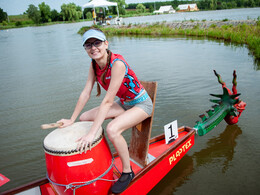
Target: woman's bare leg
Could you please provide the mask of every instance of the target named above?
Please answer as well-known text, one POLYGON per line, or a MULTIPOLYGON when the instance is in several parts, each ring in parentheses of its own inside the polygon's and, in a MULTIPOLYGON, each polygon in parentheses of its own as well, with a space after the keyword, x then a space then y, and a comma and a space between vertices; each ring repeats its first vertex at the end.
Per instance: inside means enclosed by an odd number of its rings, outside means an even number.
POLYGON ((126 172, 131 172, 130 163, 130 159, 129 155, 128 146, 124 138, 121 134, 124 131, 136 125, 146 119, 146 118, 150 116, 144 111, 140 108, 136 107, 131 108, 131 109, 124 112, 118 116, 107 125, 107 133, 110 140, 113 144, 121 160, 123 169, 123 172, 128 173, 126 172))
MULTIPOLYGON (((124 112, 126 111, 119 105, 115 102, 114 102, 109 111, 107 115, 106 119, 114 118, 118 116, 124 112)), ((98 112, 99 107, 99 106, 92 109, 87 111, 82 114, 81 115, 79 119, 81 121, 94 121, 95 118, 98 112)))
MULTIPOLYGON (((114 102, 114 103, 108 113, 106 119, 114 118, 107 126, 107 133, 108 137, 113 144, 121 160, 123 169, 123 172, 131 172, 129 154, 128 147, 127 143, 124 138, 121 134, 124 131, 138 124, 150 116, 144 111, 140 108, 136 107, 134 107, 126 111, 119 105, 118 104, 114 102)), ((98 111, 99 107, 97 107, 83 113, 80 117, 80 121, 94 121, 96 115, 98 111)))

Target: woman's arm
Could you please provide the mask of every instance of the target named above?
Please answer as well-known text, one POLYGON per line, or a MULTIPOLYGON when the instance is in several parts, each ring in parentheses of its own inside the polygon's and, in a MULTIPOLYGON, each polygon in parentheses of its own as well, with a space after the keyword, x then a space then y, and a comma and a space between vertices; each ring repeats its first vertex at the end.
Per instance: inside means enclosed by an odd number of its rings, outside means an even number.
MULTIPOLYGON (((87 146, 91 146, 91 144, 94 139, 96 133, 104 121, 108 112, 114 101, 114 99, 123 81, 125 74, 126 68, 123 62, 119 61, 116 61, 113 66, 111 72, 111 79, 109 87, 103 100, 98 111, 97 115, 91 128, 88 134, 79 139, 78 150, 80 149, 81 153, 82 152, 85 145, 87 146)), ((85 149, 87 148, 86 146, 85 149)))
POLYGON ((64 124, 60 127, 62 128, 70 125, 74 123, 80 113, 88 101, 90 97, 91 91, 92 91, 95 80, 95 77, 94 72, 92 67, 91 65, 89 69, 88 78, 86 84, 80 96, 76 105, 73 113, 70 119, 62 119, 59 121, 56 122, 58 123, 62 123, 64 124))

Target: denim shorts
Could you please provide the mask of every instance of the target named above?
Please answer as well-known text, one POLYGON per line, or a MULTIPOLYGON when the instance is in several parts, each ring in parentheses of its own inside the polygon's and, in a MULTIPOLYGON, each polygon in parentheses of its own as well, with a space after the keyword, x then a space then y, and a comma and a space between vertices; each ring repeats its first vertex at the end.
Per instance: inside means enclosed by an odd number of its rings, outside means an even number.
POLYGON ((137 107, 141 108, 143 110, 150 116, 151 116, 153 109, 153 104, 151 99, 148 95, 148 98, 145 100, 134 105, 125 105, 121 103, 120 99, 116 100, 115 102, 121 106, 124 110, 128 110, 136 106, 137 107))

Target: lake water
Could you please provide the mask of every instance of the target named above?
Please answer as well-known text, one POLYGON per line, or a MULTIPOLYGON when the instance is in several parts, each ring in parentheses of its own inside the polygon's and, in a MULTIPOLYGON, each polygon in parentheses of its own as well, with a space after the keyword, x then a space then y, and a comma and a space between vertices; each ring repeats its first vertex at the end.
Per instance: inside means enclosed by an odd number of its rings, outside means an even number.
MULTIPOLYGON (((174 120, 178 120, 178 126, 186 125, 193 127, 201 114, 206 112, 211 106, 209 93, 221 93, 222 91, 213 72, 214 68, 221 75, 227 86, 231 88, 233 70, 237 69, 238 92, 242 94, 240 98, 246 102, 247 106, 237 125, 230 126, 223 122, 212 131, 203 137, 196 137, 194 146, 178 164, 149 194, 256 194, 260 189, 259 185, 260 175, 259 167, 260 153, 259 115, 260 77, 259 66, 255 63, 246 46, 238 46, 220 41, 187 37, 109 37, 110 48, 113 52, 122 54, 141 80, 149 80, 158 81, 158 87, 152 136, 163 133, 163 126, 174 120)), ((76 33, 81 27, 90 23, 63 24, 43 27, 24 28, 0 31, 0 122, 1 126, 0 149, 0 172, 12 180, 0 188, 0 192, 35 180, 44 177, 46 173, 44 154, 42 147, 43 138, 52 130, 40 130, 40 124, 54 122, 64 117, 70 117, 72 113, 78 97, 86 81, 90 59, 81 45, 81 36, 76 33)), ((95 92, 85 110, 98 105, 102 98, 95 98, 95 92)), ((238 12, 248 10, 248 15, 257 9, 259 14, 260 8, 236 10, 238 12)), ((123 134, 129 140, 130 130, 123 134)), ((250 18, 257 18, 256 14, 250 18)))
POLYGON ((248 9, 235 9, 207 11, 191 12, 179 12, 172 14, 166 14, 149 16, 139 17, 124 18, 123 21, 126 24, 132 23, 133 24, 145 23, 148 22, 148 23, 168 21, 173 21, 194 20, 208 20, 206 21, 215 20, 221 20, 225 19, 234 20, 238 20, 257 19, 260 15, 260 8, 252 8, 248 9))

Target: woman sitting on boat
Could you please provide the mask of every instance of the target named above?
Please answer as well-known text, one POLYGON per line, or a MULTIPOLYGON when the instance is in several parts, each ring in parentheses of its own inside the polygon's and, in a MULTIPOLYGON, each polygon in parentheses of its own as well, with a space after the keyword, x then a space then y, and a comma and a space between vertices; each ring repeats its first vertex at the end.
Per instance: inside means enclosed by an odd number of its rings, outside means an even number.
POLYGON ((104 121, 106 119, 114 119, 107 125, 106 129, 108 137, 113 144, 122 162, 123 171, 121 176, 111 189, 112 193, 119 193, 125 190, 134 177, 134 173, 130 166, 130 161, 127 143, 122 135, 122 132, 140 123, 151 115, 153 106, 149 96, 137 78, 135 74, 121 55, 112 53, 108 48, 109 44, 104 33, 98 29, 91 29, 83 34, 83 45, 87 53, 92 60, 92 64, 89 68, 88 78, 85 86, 79 98, 73 113, 70 119, 61 119, 58 123, 63 123, 62 128, 73 124, 88 101, 95 82, 97 80, 97 85, 98 97, 100 94, 100 88, 99 84, 106 90, 106 94, 99 106, 83 113, 79 119, 82 121, 94 121, 89 133, 78 140, 78 150, 81 152, 86 152, 86 149, 90 147, 97 131, 104 121), (119 96, 118 100, 114 101, 115 96, 119 96))

